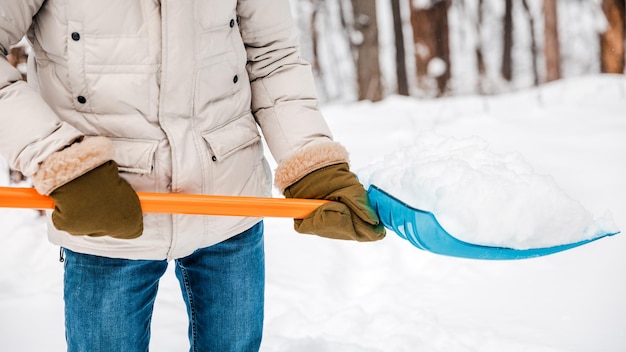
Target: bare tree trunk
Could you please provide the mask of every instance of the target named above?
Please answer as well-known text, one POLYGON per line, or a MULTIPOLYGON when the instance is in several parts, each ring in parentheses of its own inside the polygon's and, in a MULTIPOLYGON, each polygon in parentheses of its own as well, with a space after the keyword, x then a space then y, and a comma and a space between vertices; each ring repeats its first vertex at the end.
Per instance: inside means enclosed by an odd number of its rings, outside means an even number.
MULTIPOLYGON (((22 65, 26 65, 27 60, 28 58, 28 54, 25 48, 20 46, 18 46, 10 49, 8 56, 7 54, 7 59, 12 66, 18 68, 22 65)), ((27 80, 27 76, 25 72, 21 72, 22 74, 22 79, 26 81, 27 80)))
POLYGON ((608 22, 609 26, 606 32, 602 33, 600 38, 601 54, 601 71, 605 73, 624 73, 625 65, 625 50, 624 46, 625 34, 625 0, 604 0, 602 6, 604 12, 608 22))
POLYGON ((513 0, 505 0, 505 11, 503 23, 503 47, 502 62, 501 71, 502 77, 508 81, 512 81, 512 65, 513 67, 512 59, 513 37, 513 23, 512 14, 513 0))
POLYGON ((356 47, 357 51, 356 66, 357 64, 357 76, 359 91, 359 100, 381 101, 383 97, 382 81, 379 60, 379 50, 377 21, 376 0, 352 0, 352 5, 354 17, 354 26, 355 34, 352 39, 352 44, 356 47))
POLYGON ((522 4, 525 11, 527 15, 529 23, 529 29, 531 41, 531 59, 533 71, 533 82, 535 86, 539 86, 539 78, 537 58, 538 54, 536 40, 534 19, 529 7, 527 0, 522 0, 522 4))
POLYGON ((403 25, 400 0, 391 0, 393 19, 393 24, 395 37, 396 59, 396 73, 398 94, 401 95, 408 96, 409 94, 406 61, 406 55, 403 30, 403 25))
POLYGON ((319 52, 318 48, 319 42, 319 33, 317 28, 318 26, 317 22, 319 10, 319 1, 315 0, 311 0, 312 12, 311 10, 310 28, 311 36, 312 56, 311 64, 313 71, 321 76, 321 70, 319 62, 319 52))
POLYGON ((558 31, 557 0, 544 0, 543 6, 544 20, 544 53, 546 65, 546 81, 548 82, 556 80, 561 78, 560 47, 558 31))
POLYGON ((475 52, 478 72, 481 79, 485 76, 486 72, 486 66, 483 52, 482 47, 482 38, 480 34, 482 30, 483 18, 484 0, 479 0, 478 5, 477 21, 476 26, 478 36, 478 40, 476 45, 475 52))
POLYGON ((450 6, 450 0, 433 0, 429 8, 418 8, 413 6, 411 10, 411 21, 416 54, 416 68, 419 86, 427 91, 430 90, 430 83, 434 78, 438 96, 442 95, 446 92, 448 83, 451 76, 451 67, 449 41, 448 10, 450 6))

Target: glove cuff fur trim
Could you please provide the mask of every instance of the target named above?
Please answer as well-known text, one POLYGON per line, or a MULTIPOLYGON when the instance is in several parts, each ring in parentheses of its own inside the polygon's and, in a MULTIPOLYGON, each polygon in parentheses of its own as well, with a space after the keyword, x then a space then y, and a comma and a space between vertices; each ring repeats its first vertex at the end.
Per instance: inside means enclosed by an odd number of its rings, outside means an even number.
POLYGON ((280 164, 276 170, 274 184, 282 194, 286 188, 293 184, 312 172, 327 166, 343 163, 347 163, 349 159, 349 155, 346 149, 340 144, 336 142, 327 142, 312 145, 296 152, 280 164))
POLYGON ((48 195, 58 188, 94 169, 108 161, 113 159, 114 151, 112 143, 106 137, 87 137, 80 142, 75 143, 64 149, 52 154, 42 162, 38 170, 32 177, 33 185, 40 194, 48 195))

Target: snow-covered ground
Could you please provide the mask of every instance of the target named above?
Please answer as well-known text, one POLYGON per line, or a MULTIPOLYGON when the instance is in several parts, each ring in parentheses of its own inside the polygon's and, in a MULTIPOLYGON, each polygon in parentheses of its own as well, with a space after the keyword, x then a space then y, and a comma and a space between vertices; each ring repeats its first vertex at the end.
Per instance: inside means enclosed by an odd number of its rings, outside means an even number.
MULTIPOLYGON (((548 257, 506 262, 479 261, 438 256, 420 250, 391 232, 384 241, 366 244, 328 240, 294 233, 289 219, 266 219, 267 290, 264 352, 325 352, 504 351, 615 352, 626 351, 626 238, 621 234, 548 257)), ((471 96, 432 100, 392 97, 382 102, 327 105, 322 108, 337 139, 350 149, 353 169, 360 170, 375 162, 385 167, 385 155, 401 153, 427 132, 448 138, 479 138, 495 153, 514 153, 524 159, 537 174, 550 176, 566 194, 596 216, 609 210, 618 229, 626 230, 626 78, 620 75, 576 78, 517 93, 490 97, 471 96)), ((58 249, 46 242, 42 220, 35 211, 0 209, 0 352, 64 351, 62 292, 62 264, 58 262, 58 249)), ((152 351, 183 351, 187 349, 185 309, 172 270, 163 278, 154 313, 152 351)), ((0 169, 0 184, 9 183, 0 169)), ((472 208, 471 201, 458 199, 472 208)))

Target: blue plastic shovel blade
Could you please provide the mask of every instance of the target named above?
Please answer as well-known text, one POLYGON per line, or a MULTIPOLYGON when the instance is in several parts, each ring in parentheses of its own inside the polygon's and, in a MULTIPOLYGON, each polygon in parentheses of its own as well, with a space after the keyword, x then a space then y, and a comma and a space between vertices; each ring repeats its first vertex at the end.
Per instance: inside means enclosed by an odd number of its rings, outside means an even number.
POLYGON ((600 235, 594 238, 574 243, 543 248, 521 249, 515 249, 472 244, 459 240, 448 233, 439 223, 433 213, 414 208, 410 206, 372 184, 368 190, 368 195, 371 202, 385 227, 393 231, 420 249, 442 255, 464 258, 488 260, 512 260, 532 258, 556 253, 583 245, 604 237, 614 235, 618 233, 609 233, 600 235))

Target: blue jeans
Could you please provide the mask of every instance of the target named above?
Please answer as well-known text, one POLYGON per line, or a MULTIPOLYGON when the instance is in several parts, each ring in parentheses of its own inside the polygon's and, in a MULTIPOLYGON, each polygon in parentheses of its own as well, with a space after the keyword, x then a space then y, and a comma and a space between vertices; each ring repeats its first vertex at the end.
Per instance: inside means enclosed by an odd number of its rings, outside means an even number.
MULTIPOLYGON (((189 317, 189 329, 190 351, 214 352, 247 352, 258 351, 262 334, 264 295, 264 268, 263 223, 261 222, 250 229, 221 243, 198 250, 187 257, 175 260, 176 271, 189 317)), ((83 254, 65 250, 64 298, 65 302, 66 338, 69 352, 129 352, 148 351, 152 312, 160 277, 165 273, 168 263, 164 261, 116 259, 83 254)))

